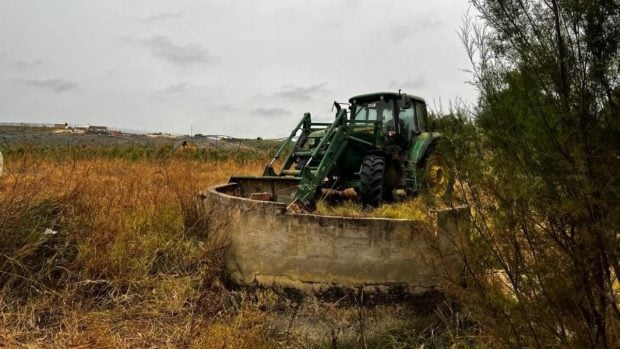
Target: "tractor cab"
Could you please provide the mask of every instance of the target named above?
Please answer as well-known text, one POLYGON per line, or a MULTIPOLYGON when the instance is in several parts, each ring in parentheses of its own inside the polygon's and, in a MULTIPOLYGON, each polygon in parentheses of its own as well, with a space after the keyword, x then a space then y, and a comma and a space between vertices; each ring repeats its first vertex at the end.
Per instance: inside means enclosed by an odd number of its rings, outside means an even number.
POLYGON ((424 100, 418 97, 410 95, 390 92, 361 95, 353 97, 349 100, 351 106, 350 121, 355 122, 373 121, 382 123, 382 135, 386 140, 386 144, 399 144, 403 149, 408 147, 412 142, 414 137, 419 134, 427 131, 427 119, 426 106, 424 100))

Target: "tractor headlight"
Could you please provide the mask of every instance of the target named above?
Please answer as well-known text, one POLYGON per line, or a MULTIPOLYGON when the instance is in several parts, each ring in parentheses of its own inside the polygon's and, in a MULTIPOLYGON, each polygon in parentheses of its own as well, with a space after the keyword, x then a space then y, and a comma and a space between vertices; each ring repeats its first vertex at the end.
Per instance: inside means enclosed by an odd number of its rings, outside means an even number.
POLYGON ((316 147, 314 146, 318 145, 318 139, 316 138, 309 138, 308 143, 309 147, 316 147))

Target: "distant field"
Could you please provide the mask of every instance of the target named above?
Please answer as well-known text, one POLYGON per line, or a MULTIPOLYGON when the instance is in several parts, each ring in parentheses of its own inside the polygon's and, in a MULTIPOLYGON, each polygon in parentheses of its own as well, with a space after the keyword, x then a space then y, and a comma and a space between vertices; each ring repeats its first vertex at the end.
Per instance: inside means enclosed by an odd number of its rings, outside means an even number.
POLYGON ((46 127, 28 127, 0 125, 0 145, 42 145, 49 146, 62 145, 66 146, 75 145, 93 145, 102 146, 125 145, 140 145, 156 147, 162 145, 173 144, 184 140, 190 142, 200 148, 207 147, 223 148, 223 149, 239 147, 251 147, 265 150, 273 148, 279 144, 279 140, 244 139, 222 136, 211 136, 197 135, 193 137, 187 136, 170 136, 154 134, 147 135, 139 134, 130 134, 110 131, 97 133, 81 132, 73 132, 69 130, 57 129, 46 127))
POLYGON ((13 127, 0 126, 0 150, 6 156, 32 154, 37 156, 57 159, 78 158, 82 159, 97 158, 108 158, 133 160, 150 159, 159 159, 172 156, 200 160, 240 160, 263 159, 274 153, 281 142, 277 140, 195 137, 184 136, 174 137, 112 133, 67 133, 47 128, 13 127))

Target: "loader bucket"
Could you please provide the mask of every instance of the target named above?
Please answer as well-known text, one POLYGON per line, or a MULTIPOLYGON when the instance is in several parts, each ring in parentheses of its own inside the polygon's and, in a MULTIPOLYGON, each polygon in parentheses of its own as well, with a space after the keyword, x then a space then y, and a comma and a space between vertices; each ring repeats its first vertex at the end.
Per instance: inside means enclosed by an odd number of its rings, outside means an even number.
POLYGON ((296 192, 300 183, 300 178, 296 177, 268 176, 232 176, 228 182, 238 184, 235 195, 241 197, 257 200, 278 202, 287 204, 292 202, 296 192))

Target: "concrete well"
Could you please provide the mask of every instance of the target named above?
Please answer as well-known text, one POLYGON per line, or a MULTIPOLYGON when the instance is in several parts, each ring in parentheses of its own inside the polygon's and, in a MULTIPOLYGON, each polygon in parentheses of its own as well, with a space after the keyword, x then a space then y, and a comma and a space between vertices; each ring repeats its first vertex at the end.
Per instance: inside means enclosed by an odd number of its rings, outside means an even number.
POLYGON ((357 288, 364 285, 365 290, 387 291, 391 288, 405 289, 412 294, 440 288, 445 280, 458 278, 464 267, 458 254, 461 239, 465 237, 468 215, 467 208, 433 211, 429 222, 402 219, 356 218, 287 213, 285 204, 276 202, 254 200, 239 196, 239 186, 235 182, 210 188, 203 198, 203 206, 219 219, 228 222, 224 231, 230 245, 226 258, 226 266, 234 282, 245 285, 292 287, 304 291, 321 291, 334 287, 357 288))

